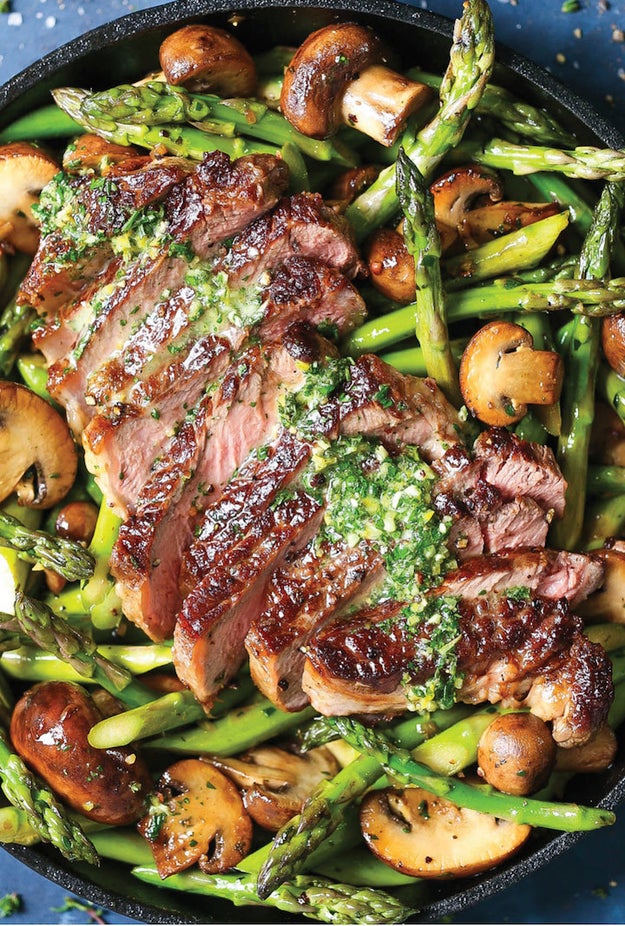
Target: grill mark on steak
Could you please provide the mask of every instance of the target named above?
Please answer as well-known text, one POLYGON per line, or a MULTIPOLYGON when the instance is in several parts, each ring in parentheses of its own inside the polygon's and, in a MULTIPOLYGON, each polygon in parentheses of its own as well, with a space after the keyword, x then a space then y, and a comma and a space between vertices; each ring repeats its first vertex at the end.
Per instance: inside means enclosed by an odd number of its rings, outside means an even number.
POLYGON ((299 711, 307 705, 308 699, 301 686, 305 657, 305 650, 314 634, 319 632, 347 606, 354 606, 358 600, 362 600, 379 581, 383 566, 380 556, 369 546, 363 543, 354 548, 336 545, 320 556, 310 551, 275 571, 269 582, 262 611, 252 622, 245 643, 249 658, 251 675, 257 687, 279 708, 286 711, 299 711))
POLYGON ((265 272, 277 267, 293 256, 317 258, 327 265, 341 271, 349 278, 353 277, 363 268, 350 226, 345 220, 324 204, 322 197, 315 193, 298 193, 279 202, 275 209, 250 224, 235 238, 229 251, 219 266, 227 272, 231 287, 237 287, 259 281, 265 272))
MULTIPOLYGON (((567 602, 536 597, 529 602, 493 595, 476 601, 460 601, 458 664, 465 677, 457 697, 470 703, 497 702, 517 706, 534 701, 545 720, 552 721, 555 740, 567 746, 583 744, 606 718, 613 695, 610 661, 604 651, 584 638, 582 620, 571 613, 567 602), (563 672, 563 682, 557 685, 558 672, 563 672), (548 697, 557 688, 558 698, 548 697)), ((399 617, 402 604, 390 603, 363 611, 351 621, 328 629, 314 640, 308 650, 303 683, 314 707, 324 713, 381 713, 403 711, 409 704, 401 681, 407 671, 415 684, 424 683, 434 671, 434 662, 419 641, 428 637, 425 627, 415 635, 407 633, 399 617), (394 620, 393 630, 388 628, 389 617, 394 620)))
POLYGON ((257 614, 263 600, 266 583, 272 571, 289 550, 294 550, 305 543, 318 528, 323 508, 309 495, 299 491, 294 497, 263 513, 261 526, 243 541, 232 562, 213 568, 185 599, 175 627, 173 657, 177 673, 183 682, 189 685, 198 699, 205 705, 210 705, 221 688, 236 674, 246 656, 244 643, 251 621, 257 614))
POLYGON ((198 256, 205 258, 211 255, 216 244, 240 232, 250 223, 276 204, 288 186, 288 169, 283 161, 271 155, 260 154, 243 157, 233 161, 223 152, 211 152, 205 156, 192 175, 174 189, 166 204, 166 212, 171 233, 176 241, 189 242, 198 256))

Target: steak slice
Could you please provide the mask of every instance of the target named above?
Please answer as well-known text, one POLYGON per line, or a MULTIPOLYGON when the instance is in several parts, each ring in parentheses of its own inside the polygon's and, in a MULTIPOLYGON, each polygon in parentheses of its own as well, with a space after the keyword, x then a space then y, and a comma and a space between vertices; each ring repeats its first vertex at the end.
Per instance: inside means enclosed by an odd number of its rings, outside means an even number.
POLYGON ((278 340, 288 325, 299 319, 333 332, 341 338, 365 320, 366 306, 360 294, 341 272, 315 258, 293 256, 271 272, 271 282, 264 292, 266 311, 260 327, 260 336, 267 341, 278 340))
POLYGON ((465 599, 477 599, 493 592, 502 592, 511 588, 527 589, 539 596, 555 600, 565 598, 574 608, 602 584, 604 568, 599 558, 591 555, 546 549, 533 550, 522 550, 472 557, 457 569, 448 573, 437 591, 444 595, 458 595, 465 599))
POLYGON ((248 285, 261 279, 264 273, 283 264, 288 259, 295 256, 316 258, 326 265, 341 271, 349 278, 353 278, 361 269, 362 265, 350 226, 345 219, 325 205, 321 196, 314 193, 298 193, 291 197, 282 199, 273 210, 250 224, 235 238, 221 265, 227 273, 232 287, 248 285))
POLYGON ((213 568, 186 598, 175 625, 173 657, 178 676, 208 708, 219 691, 236 673, 245 659, 245 638, 251 623, 261 609, 267 581, 271 573, 287 553, 304 545, 319 526, 323 511, 322 506, 307 493, 297 492, 293 497, 264 512, 257 527, 236 549, 233 561, 213 568))
MULTIPOLYGON (((459 601, 458 667, 465 676, 457 697, 469 703, 500 702, 510 706, 536 706, 541 717, 553 723, 553 737, 564 746, 584 744, 606 720, 613 695, 610 660, 603 649, 584 638, 582 620, 571 613, 565 600, 554 601, 538 597, 527 601, 490 595, 477 601, 459 601), (548 697, 557 689, 557 697, 548 697)), ((409 674, 411 686, 423 684, 435 673, 435 656, 427 646, 429 631, 427 623, 416 632, 408 632, 401 616, 401 603, 388 603, 362 612, 346 624, 335 625, 318 636, 308 649, 303 684, 314 707, 324 713, 381 713, 403 711, 410 703, 403 679, 409 674)))
POLYGON ((298 711, 305 707, 309 700, 302 688, 305 652, 310 640, 344 609, 367 595, 373 585, 378 583, 383 567, 381 558, 365 543, 355 547, 335 546, 319 556, 310 550, 290 563, 286 563, 274 572, 269 582, 262 611, 252 622, 245 641, 253 680, 260 691, 283 711, 298 711))
POLYGON ((189 243, 197 256, 205 258, 212 255, 215 244, 237 234, 278 202, 288 185, 288 169, 284 161, 272 155, 260 154, 245 156, 233 161, 224 153, 216 151, 206 154, 194 172, 173 191, 166 204, 166 211, 170 232, 175 241, 189 243))

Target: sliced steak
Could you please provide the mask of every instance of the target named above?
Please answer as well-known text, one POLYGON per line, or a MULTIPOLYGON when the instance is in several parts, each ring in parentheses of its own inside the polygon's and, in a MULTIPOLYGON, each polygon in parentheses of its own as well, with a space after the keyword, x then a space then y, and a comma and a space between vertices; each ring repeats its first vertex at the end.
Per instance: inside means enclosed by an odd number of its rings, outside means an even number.
POLYGON ((243 541, 232 563, 213 568, 185 599, 175 627, 173 658, 178 676, 204 705, 209 706, 219 691, 238 671, 246 655, 244 642, 251 623, 261 609, 267 581, 271 573, 288 552, 304 545, 319 526, 323 510, 318 502, 304 492, 297 492, 295 496, 264 512, 258 529, 243 541))
POLYGON ((498 491, 485 484, 479 509, 474 504, 466 505, 447 495, 438 494, 435 498, 435 507, 440 515, 452 517, 453 524, 448 544, 460 562, 483 553, 494 553, 504 550, 538 548, 545 545, 551 517, 531 498, 517 498, 505 502, 498 491), (484 504, 486 494, 488 498, 488 504, 484 504))
POLYGON ((245 641, 253 680, 262 693, 282 710, 295 711, 303 709, 309 701, 302 688, 305 653, 309 641, 344 609, 366 596, 373 585, 378 583, 383 569, 381 558, 365 543, 356 547, 336 546, 320 556, 311 551, 276 570, 269 581, 262 612, 253 620, 245 641))
POLYGON ((477 599, 493 592, 503 592, 507 589, 516 588, 527 589, 542 597, 556 600, 564 597, 573 607, 581 602, 602 584, 604 568, 599 558, 591 555, 546 549, 539 549, 477 556, 468 560, 459 568, 448 573, 438 590, 439 594, 460 596, 464 599, 477 599))
MULTIPOLYGON (((478 601, 459 601, 458 669, 465 675, 457 698, 470 703, 497 702, 512 705, 538 703, 544 719, 553 722, 554 738, 568 747, 586 742, 606 719, 613 695, 610 660, 602 649, 584 639, 582 621, 570 612, 566 600, 553 601, 537 597, 527 601, 491 595, 478 601), (560 670, 567 681, 572 681, 576 670, 580 673, 578 683, 557 685, 558 698, 548 698, 560 670), (536 683, 536 695, 531 694, 536 683)), ((423 685, 434 674, 436 657, 427 646, 429 631, 427 624, 416 632, 408 632, 401 616, 401 603, 390 603, 359 613, 352 621, 334 626, 317 637, 308 649, 303 684, 314 707, 324 713, 381 713, 403 711, 409 702, 404 679, 409 676, 409 685, 423 685)))
POLYGON ((342 337, 365 320, 366 306, 360 294, 341 272, 313 257, 294 257, 288 259, 271 273, 271 282, 264 292, 266 311, 259 333, 262 338, 268 341, 278 340, 287 326, 299 318, 315 326, 319 326, 342 337))
POLYGON ((205 258, 211 255, 216 244, 242 231, 250 223, 276 204, 286 190, 288 183, 288 169, 284 161, 271 155, 259 154, 242 157, 232 162, 225 153, 216 151, 206 154, 192 175, 175 189, 165 205, 170 231, 175 241, 189 243, 198 256, 205 258))
POLYGON ((357 274, 362 266, 351 229, 347 221, 325 205, 321 196, 313 193, 299 193, 291 197, 282 199, 274 209, 249 225, 235 238, 229 251, 222 263, 232 286, 248 285, 261 279, 265 272, 278 267, 291 257, 298 256, 316 258, 326 265, 335 268, 351 278, 357 274))

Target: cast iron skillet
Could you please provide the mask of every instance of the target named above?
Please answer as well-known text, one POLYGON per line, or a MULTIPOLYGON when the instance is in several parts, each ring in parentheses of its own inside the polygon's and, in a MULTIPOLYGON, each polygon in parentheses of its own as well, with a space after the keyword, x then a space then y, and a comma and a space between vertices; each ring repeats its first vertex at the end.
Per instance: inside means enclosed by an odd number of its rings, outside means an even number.
MULTIPOLYGON (((435 14, 384 0, 299 0, 284 4, 273 0, 242 0, 234 7, 231 0, 179 0, 127 16, 70 42, 16 76, 0 90, 0 127, 49 100, 49 88, 68 84, 98 88, 133 79, 157 66, 157 49, 164 36, 185 22, 203 20, 235 30, 247 47, 258 52, 275 44, 297 44, 313 29, 338 19, 354 19, 372 26, 397 51, 406 66, 415 63, 441 74, 446 65, 453 23, 435 14)), ((287 918, 274 910, 251 907, 240 910, 226 902, 162 891, 132 879, 125 867, 105 860, 99 869, 68 863, 57 853, 44 848, 10 848, 13 855, 44 876, 96 904, 146 923, 287 923, 287 918)), ((547 72, 507 49, 498 46, 496 80, 530 102, 549 108, 583 145, 596 143, 615 148, 625 148, 625 140, 585 102, 553 79, 547 72)), ((535 833, 521 853, 492 873, 468 879, 432 883, 429 901, 421 910, 417 920, 426 922, 457 912, 532 872, 571 845, 578 838, 575 834, 554 835, 544 831, 535 833)), ((600 775, 576 777, 567 798, 612 809, 625 797, 625 734, 621 735, 620 756, 612 768, 600 775)))

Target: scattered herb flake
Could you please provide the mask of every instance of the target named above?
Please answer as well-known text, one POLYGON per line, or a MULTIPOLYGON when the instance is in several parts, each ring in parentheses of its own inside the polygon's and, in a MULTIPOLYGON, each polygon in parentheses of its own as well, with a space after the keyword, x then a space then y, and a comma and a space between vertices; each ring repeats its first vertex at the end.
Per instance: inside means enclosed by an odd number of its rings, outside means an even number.
POLYGON ((106 922, 103 916, 104 912, 101 908, 85 903, 73 897, 66 897, 62 906, 51 908, 55 912, 62 913, 76 910, 82 912, 86 913, 89 918, 90 922, 105 926, 106 922))
MULTIPOLYGON (((11 916, 22 908, 22 899, 20 895, 15 892, 7 894, 0 898, 0 918, 7 918, 11 916)), ((5 12, 8 10, 0 6, 0 12, 5 12)))

